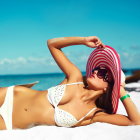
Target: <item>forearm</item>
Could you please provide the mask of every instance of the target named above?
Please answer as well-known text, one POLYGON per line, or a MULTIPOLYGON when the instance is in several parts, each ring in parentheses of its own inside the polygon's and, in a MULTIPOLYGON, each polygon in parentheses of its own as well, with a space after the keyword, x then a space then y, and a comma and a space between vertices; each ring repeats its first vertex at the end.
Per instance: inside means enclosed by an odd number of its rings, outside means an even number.
POLYGON ((61 38, 56 38, 50 39, 47 41, 48 47, 52 47, 51 46, 56 48, 59 49, 60 49, 67 46, 76 45, 83 45, 85 41, 85 37, 63 37, 61 38))
MULTIPOLYGON (((125 108, 129 118, 134 124, 140 124, 140 113, 137 108, 136 106, 131 99, 132 98, 127 98, 122 101, 122 102, 125 108)), ((121 97, 127 94, 125 91, 122 95, 121 93, 121 97)))

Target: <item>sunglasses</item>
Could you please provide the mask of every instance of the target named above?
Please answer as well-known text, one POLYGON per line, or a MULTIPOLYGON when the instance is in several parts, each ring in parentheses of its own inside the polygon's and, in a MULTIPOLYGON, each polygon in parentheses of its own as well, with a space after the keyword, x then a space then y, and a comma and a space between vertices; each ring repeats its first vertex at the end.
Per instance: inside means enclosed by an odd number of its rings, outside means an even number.
POLYGON ((106 68, 102 67, 97 67, 93 69, 92 72, 93 74, 95 70, 96 72, 97 70, 97 77, 101 79, 103 79, 104 82, 106 82, 110 83, 111 81, 110 82, 109 77, 108 70, 106 68))

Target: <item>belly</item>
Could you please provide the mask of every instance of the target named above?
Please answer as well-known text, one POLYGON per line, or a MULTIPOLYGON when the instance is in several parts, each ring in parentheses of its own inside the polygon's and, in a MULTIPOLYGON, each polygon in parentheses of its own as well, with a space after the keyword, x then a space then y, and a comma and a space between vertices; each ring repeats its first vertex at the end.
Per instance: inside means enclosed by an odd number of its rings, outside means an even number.
POLYGON ((47 93, 47 91, 43 92, 44 91, 36 91, 38 92, 34 94, 26 93, 18 93, 18 97, 17 95, 14 95, 13 113, 13 127, 16 128, 26 128, 31 125, 42 124, 51 125, 55 125, 54 118, 54 109, 46 97, 47 93))

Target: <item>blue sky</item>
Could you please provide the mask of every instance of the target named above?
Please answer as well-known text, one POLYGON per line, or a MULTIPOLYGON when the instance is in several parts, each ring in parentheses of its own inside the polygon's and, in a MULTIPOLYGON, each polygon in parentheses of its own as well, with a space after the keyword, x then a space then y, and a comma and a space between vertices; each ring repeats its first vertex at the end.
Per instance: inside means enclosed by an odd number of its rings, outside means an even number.
MULTIPOLYGON (((0 48, 1 52, 0 57, 0 74, 9 74, 32 73, 41 73, 56 72, 60 72, 58 67, 52 58, 46 45, 46 40, 52 38, 70 36, 98 36, 104 43, 113 47, 117 50, 121 57, 122 67, 125 68, 140 68, 140 62, 139 64, 140 56, 140 7, 139 9, 140 1, 138 0, 71 0, 4 0, 0 0, 0 48)), ((74 46, 63 49, 64 51, 69 58, 82 70, 80 71, 85 71, 86 62, 89 55, 92 49, 84 46, 74 46)))

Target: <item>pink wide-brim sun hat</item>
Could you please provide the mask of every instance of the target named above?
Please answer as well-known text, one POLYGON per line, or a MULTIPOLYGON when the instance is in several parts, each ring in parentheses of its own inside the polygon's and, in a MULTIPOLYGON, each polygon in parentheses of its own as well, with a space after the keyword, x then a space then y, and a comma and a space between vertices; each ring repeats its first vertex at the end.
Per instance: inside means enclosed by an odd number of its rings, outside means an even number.
POLYGON ((112 92, 112 99, 113 113, 116 113, 118 108, 118 104, 120 96, 120 92, 121 76, 121 69, 120 58, 118 54, 115 49, 111 47, 106 45, 105 48, 99 47, 96 48, 90 55, 87 62, 86 69, 86 76, 88 77, 92 74, 92 70, 96 67, 100 66, 105 67, 111 71, 114 80, 114 84, 112 92))

